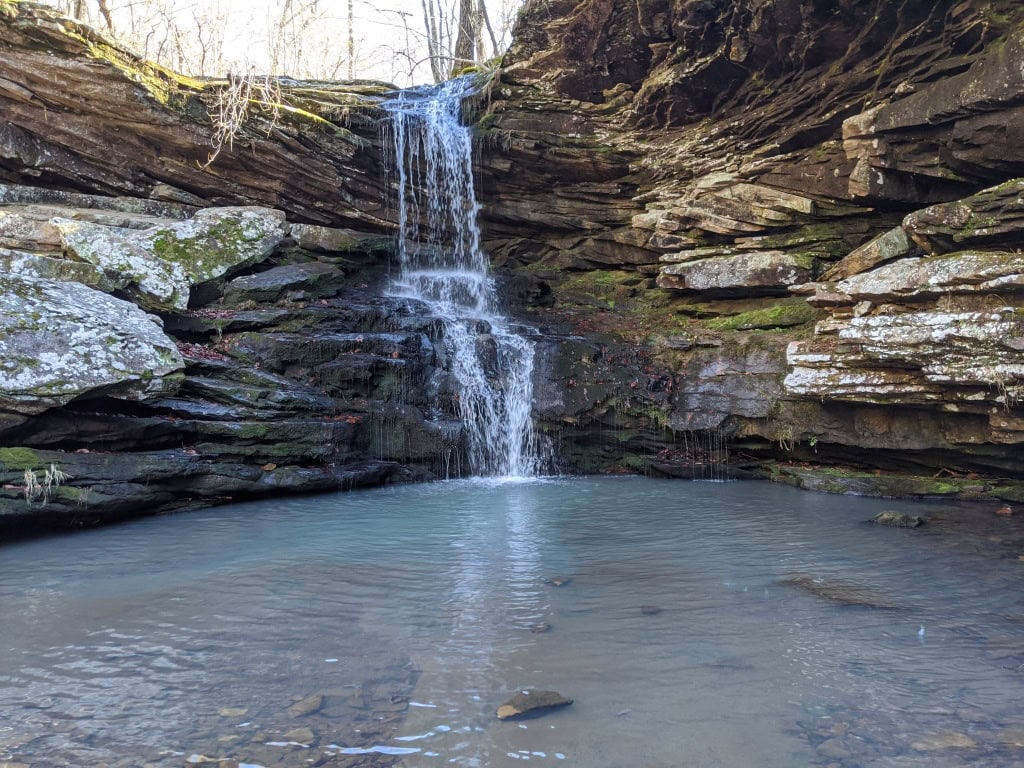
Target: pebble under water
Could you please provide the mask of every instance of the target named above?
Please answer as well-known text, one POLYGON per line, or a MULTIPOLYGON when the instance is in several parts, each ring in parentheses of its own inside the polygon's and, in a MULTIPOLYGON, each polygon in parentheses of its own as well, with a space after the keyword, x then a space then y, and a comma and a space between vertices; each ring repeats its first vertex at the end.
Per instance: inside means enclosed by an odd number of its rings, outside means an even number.
POLYGON ((30 766, 229 766, 515 766, 791 768, 804 765, 917 767, 1024 765, 1024 561, 1024 519, 995 517, 992 505, 928 504, 828 496, 760 483, 693 483, 632 478, 513 481, 464 481, 248 503, 13 544, 0 552, 0 763, 30 766), (529 688, 556 690, 576 703, 530 721, 498 721, 493 713, 512 693, 529 688), (879 527, 864 522, 885 508, 927 516, 930 524, 914 530, 879 527))

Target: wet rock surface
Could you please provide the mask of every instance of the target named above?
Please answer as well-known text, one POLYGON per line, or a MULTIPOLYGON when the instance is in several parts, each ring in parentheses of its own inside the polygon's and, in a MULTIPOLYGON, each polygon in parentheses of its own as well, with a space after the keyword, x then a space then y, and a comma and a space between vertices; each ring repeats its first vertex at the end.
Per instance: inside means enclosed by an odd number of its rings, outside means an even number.
MULTIPOLYGON (((1022 496, 1019 332, 1021 211, 1020 7, 1010 1, 828 9, 769 1, 750 8, 734 0, 613 7, 602 1, 538 3, 525 9, 511 48, 478 110, 484 237, 504 298, 531 324, 538 349, 535 383, 538 429, 552 457, 548 470, 651 473, 680 478, 770 477, 821 490, 1016 499, 1022 496), (843 478, 814 473, 815 465, 850 467, 843 478)), ((0 266, 26 278, 75 281, 159 311, 187 366, 180 390, 128 408, 110 397, 73 401, 36 417, 0 412, 0 441, 9 448, 132 451, 195 450, 200 468, 241 461, 276 475, 165 491, 184 506, 230 496, 235 488, 320 488, 353 482, 346 465, 367 482, 429 476, 458 453, 458 426, 444 363, 428 350, 440 331, 412 305, 377 299, 391 232, 377 131, 381 85, 282 82, 282 98, 297 111, 279 126, 253 114, 243 133, 248 148, 223 148, 209 174, 210 106, 225 83, 203 83, 156 70, 126 54, 114 64, 99 34, 22 3, 2 14, 4 75, 0 104, 8 121, 0 136, 0 266), (264 211, 265 231, 248 251, 209 273, 130 269, 88 257, 90 241, 106 256, 189 239, 169 234, 211 222, 217 208, 264 211), (258 369, 278 377, 275 384, 238 381, 258 369), (69 436, 71 418, 96 445, 69 436), (335 454, 313 446, 329 434, 335 454)))
POLYGON ((517 693, 504 703, 498 707, 496 715, 501 720, 509 720, 539 717, 555 709, 561 708, 572 704, 573 700, 554 691, 538 690, 526 690, 517 693))
MULTIPOLYGON (((849 466, 852 480, 814 483, 826 491, 876 493, 888 482, 864 483, 860 473, 947 474, 968 497, 978 487, 1020 486, 1017 378, 1022 361, 1015 316, 1021 304, 1020 151, 1022 81, 1013 63, 1021 45, 1021 9, 1011 2, 872 9, 854 3, 837 10, 766 1, 753 8, 729 0, 614 9, 598 1, 545 7, 545 24, 532 22, 528 7, 479 125, 490 152, 483 158, 484 235, 497 263, 513 273, 508 296, 552 328, 609 352, 615 363, 541 353, 540 415, 569 468, 701 476, 725 455, 708 447, 723 444, 737 473, 795 477, 806 464, 849 466), (597 437, 597 425, 616 434, 617 448, 597 437)), ((914 479, 900 492, 919 494, 926 484, 914 479)))
POLYGON ((161 211, 184 216, 155 225, 151 214, 120 210, 128 205, 116 198, 71 198, 79 208, 65 209, 46 189, 4 187, 17 211, 32 206, 45 225, 19 229, 19 252, 7 261, 10 271, 0 278, 0 301, 5 302, 0 345, 4 358, 0 415, 0 528, 6 536, 18 531, 85 526, 132 516, 184 509, 252 496, 359 487, 435 477, 460 464, 461 432, 454 402, 434 395, 450 375, 440 346, 442 326, 413 301, 382 298, 378 287, 367 294, 368 280, 380 285, 377 250, 313 253, 283 240, 288 225, 281 211, 247 208, 161 211), (181 263, 165 259, 164 243, 176 258, 192 257, 188 280, 172 289, 159 317, 109 293, 130 296, 147 308, 155 305, 130 286, 143 287, 134 271, 107 258, 125 244, 175 274, 181 263), (84 237, 91 243, 122 243, 96 249, 107 256, 86 265, 82 247, 68 244, 69 232, 84 237), (225 283, 224 276, 240 270, 249 272, 225 283), (230 244, 229 267, 220 257, 230 244))
POLYGON ((909 514, 892 511, 884 511, 873 517, 871 522, 878 525, 902 528, 916 528, 925 525, 926 521, 923 517, 909 514))

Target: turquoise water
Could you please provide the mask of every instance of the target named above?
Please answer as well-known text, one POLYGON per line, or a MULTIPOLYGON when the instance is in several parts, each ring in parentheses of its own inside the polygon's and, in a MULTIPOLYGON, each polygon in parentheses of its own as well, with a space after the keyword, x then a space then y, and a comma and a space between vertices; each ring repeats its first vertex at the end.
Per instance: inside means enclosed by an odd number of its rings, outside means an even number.
POLYGON ((632 478, 507 482, 466 481, 240 504, 10 545, 0 552, 0 760, 37 766, 183 766, 220 758, 228 766, 462 765, 671 766, 1024 766, 1024 561, 1024 520, 993 516, 992 508, 834 497, 759 483, 693 483, 632 478), (576 700, 571 707, 520 723, 497 721, 493 712, 511 693, 526 688, 553 689, 576 700), (884 508, 928 515, 932 523, 918 530, 880 528, 863 522, 884 508))

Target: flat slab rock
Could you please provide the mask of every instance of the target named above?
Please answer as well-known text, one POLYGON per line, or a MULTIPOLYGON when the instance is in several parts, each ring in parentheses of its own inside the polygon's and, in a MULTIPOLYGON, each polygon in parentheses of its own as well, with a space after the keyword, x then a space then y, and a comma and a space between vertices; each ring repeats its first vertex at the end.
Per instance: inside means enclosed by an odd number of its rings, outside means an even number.
POLYGON ((502 720, 539 716, 552 709, 571 705, 573 700, 553 691, 538 691, 528 690, 517 693, 497 709, 497 717, 502 720))

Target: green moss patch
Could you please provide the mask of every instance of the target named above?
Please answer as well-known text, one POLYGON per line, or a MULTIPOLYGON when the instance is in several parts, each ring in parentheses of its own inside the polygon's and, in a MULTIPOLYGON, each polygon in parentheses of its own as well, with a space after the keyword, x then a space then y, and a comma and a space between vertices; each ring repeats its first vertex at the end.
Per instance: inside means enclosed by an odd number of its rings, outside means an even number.
POLYGON ((0 448, 0 466, 7 470, 31 470, 39 467, 42 463, 36 453, 30 449, 21 447, 13 448, 0 448))
POLYGON ((703 325, 711 330, 722 331, 752 330, 794 327, 814 322, 819 313, 802 298, 780 300, 769 306, 729 316, 702 321, 703 325))

